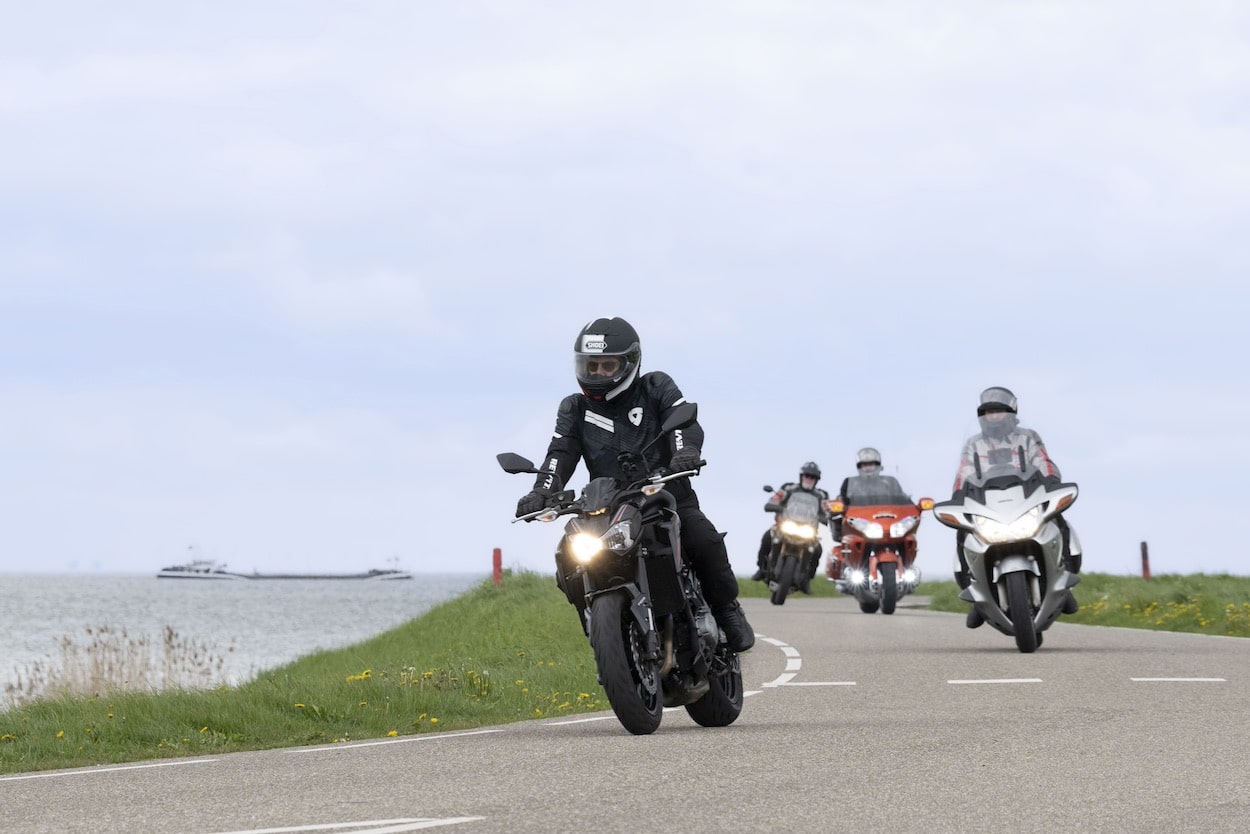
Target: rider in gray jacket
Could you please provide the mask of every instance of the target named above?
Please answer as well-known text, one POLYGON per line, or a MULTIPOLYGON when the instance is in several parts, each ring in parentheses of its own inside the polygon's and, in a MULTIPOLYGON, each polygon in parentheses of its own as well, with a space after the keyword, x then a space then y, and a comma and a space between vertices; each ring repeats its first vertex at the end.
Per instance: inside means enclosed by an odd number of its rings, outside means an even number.
MULTIPOLYGON (((996 465, 1012 465, 1022 470, 1029 466, 1038 469, 1049 484, 1058 484, 1061 480, 1059 469, 1051 459, 1040 436, 1036 431, 1020 426, 1017 416, 1017 397, 1008 389, 996 386, 985 389, 981 394, 977 414, 982 432, 967 439, 963 447, 953 491, 959 493, 969 478, 996 465)), ((1082 559, 1079 539, 1061 514, 1053 518, 1062 533, 1064 564, 1071 573, 1079 573, 1082 559)), ((967 565, 963 555, 963 544, 968 532, 962 530, 957 534, 955 579, 960 588, 966 588, 970 582, 967 565)), ((973 629, 985 622, 974 607, 968 615, 966 626, 973 629)), ((1076 613, 1080 608, 1070 591, 1062 612, 1066 614, 1076 613)))

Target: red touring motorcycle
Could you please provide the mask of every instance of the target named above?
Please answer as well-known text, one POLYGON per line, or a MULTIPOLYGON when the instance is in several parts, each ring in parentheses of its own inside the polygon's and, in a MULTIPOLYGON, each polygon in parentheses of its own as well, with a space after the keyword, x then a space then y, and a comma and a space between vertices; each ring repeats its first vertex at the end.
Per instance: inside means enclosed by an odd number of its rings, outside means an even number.
POLYGON ((825 573, 841 592, 855 597, 863 613, 893 614, 899 598, 914 591, 920 582, 920 571, 913 566, 917 555, 916 532, 920 523, 922 511, 932 509, 934 502, 929 497, 913 502, 893 477, 872 475, 853 477, 848 485, 847 505, 838 499, 831 502, 831 512, 843 516, 841 553, 832 550, 825 573))

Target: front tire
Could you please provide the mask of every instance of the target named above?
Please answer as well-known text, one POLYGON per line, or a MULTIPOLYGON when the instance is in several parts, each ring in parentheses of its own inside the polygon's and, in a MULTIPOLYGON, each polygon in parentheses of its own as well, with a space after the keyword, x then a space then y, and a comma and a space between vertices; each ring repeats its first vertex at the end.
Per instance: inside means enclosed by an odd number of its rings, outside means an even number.
POLYGON ((704 727, 719 727, 731 725, 739 716, 743 707, 744 692, 739 657, 723 645, 718 650, 715 665, 722 667, 722 672, 709 677, 710 689, 701 699, 685 706, 686 711, 695 722, 704 727))
POLYGON ((1028 588, 1028 574, 1022 570, 1008 574, 1004 579, 1009 613, 1017 646, 1021 653, 1030 653, 1036 650, 1039 644, 1038 634, 1035 630, 1028 588))
POLYGON ((896 565, 888 564, 881 570, 881 580, 882 584, 880 610, 883 615, 889 615, 895 612, 898 596, 896 565))
POLYGON ((595 598, 591 605, 589 636, 603 688, 618 720, 630 733, 639 735, 653 733, 660 725, 663 708, 663 699, 657 668, 654 662, 646 660, 643 655, 644 637, 642 630, 631 613, 627 598, 622 593, 610 593, 595 598))
POLYGON ((793 554, 786 554, 781 557, 781 566, 778 572, 777 584, 770 597, 772 603, 776 605, 783 605, 794 584, 794 576, 799 562, 793 554))

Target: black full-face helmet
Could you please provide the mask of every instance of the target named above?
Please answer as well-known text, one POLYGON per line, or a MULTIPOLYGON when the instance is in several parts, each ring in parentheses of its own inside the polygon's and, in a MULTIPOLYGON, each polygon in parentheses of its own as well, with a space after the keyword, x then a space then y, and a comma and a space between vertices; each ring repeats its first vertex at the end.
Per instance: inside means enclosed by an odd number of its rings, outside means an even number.
POLYGON ((821 477, 821 471, 818 465, 812 461, 808 461, 801 466, 800 471, 800 484, 803 477, 808 477, 813 479, 813 486, 818 482, 821 477))
POLYGON ((857 453, 857 471, 861 474, 876 474, 880 472, 882 463, 880 453, 875 448, 869 447, 861 448, 857 453))
POLYGON ((980 395, 977 415, 983 434, 993 439, 1002 439, 1012 432, 1018 426, 1017 411, 1017 397, 1008 389, 996 386, 985 389, 980 395))
POLYGON ((577 337, 574 348, 575 375, 584 394, 594 401, 609 401, 628 390, 639 374, 641 354, 639 337, 634 328, 622 318, 597 318, 582 328, 577 337))

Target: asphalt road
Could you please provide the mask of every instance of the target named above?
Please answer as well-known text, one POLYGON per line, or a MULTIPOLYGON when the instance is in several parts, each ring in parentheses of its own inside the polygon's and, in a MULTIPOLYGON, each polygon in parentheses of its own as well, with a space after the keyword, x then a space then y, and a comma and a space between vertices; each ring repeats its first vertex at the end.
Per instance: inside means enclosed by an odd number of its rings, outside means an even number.
POLYGON ((291 749, 0 777, 0 831, 9 832, 406 832, 435 828, 452 832, 848 831, 859 832, 1240 832, 1250 830, 1250 640, 1057 624, 1034 655, 1019 654, 1012 640, 987 628, 965 630, 962 617, 903 606, 892 616, 861 614, 852 600, 799 597, 778 608, 760 599, 743 600, 759 640, 742 661, 749 695, 739 721, 725 729, 698 728, 681 709, 667 711, 656 735, 628 735, 610 713, 347 745, 291 749))

